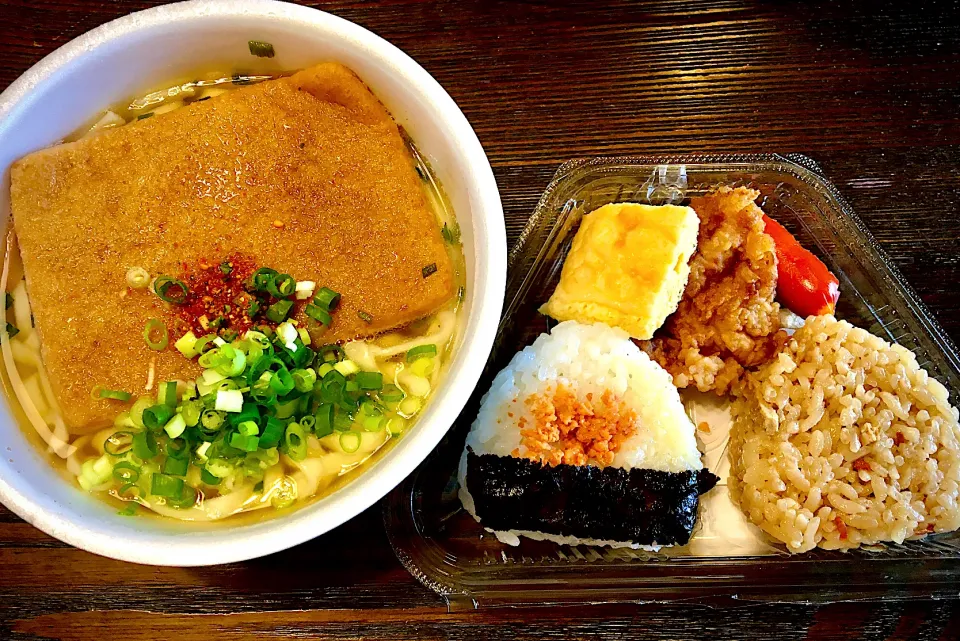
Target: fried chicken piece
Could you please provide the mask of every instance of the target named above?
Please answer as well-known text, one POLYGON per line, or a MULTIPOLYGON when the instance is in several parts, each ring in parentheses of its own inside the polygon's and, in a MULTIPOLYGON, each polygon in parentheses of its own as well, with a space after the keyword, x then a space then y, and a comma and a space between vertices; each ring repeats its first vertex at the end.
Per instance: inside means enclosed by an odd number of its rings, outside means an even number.
POLYGON ((735 390, 744 368, 756 367, 770 360, 787 339, 778 319, 779 305, 775 302, 777 267, 774 241, 764 231, 763 211, 754 203, 760 192, 744 187, 722 187, 704 197, 691 198, 691 206, 701 219, 697 250, 691 260, 689 280, 679 307, 653 339, 641 344, 645 351, 672 374, 677 388, 694 386, 701 391, 711 391, 723 395, 735 390))

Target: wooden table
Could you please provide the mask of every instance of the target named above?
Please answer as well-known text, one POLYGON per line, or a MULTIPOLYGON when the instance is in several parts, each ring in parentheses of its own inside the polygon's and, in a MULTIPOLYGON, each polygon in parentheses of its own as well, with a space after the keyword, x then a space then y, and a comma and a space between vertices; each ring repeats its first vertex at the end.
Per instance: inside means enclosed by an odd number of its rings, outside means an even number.
MULTIPOLYGON (((957 3, 926 4, 880 0, 786 3, 773 0, 677 0, 658 2, 541 1, 509 2, 380 0, 314 3, 374 31, 408 52, 447 88, 473 124, 489 156, 500 186, 510 243, 515 239, 556 167, 570 157, 608 154, 690 152, 804 152, 819 161, 956 342, 960 337, 960 29, 949 18, 957 3)), ((388 547, 378 506, 314 541, 271 557, 224 567, 189 569, 141 567, 100 558, 59 543, 0 508, 0 639, 122 639, 126 640, 288 638, 619 639, 960 639, 960 609, 952 602, 772 606, 716 609, 677 605, 490 611, 448 615, 442 601, 405 572, 388 547)), ((159 3, 150 1, 0 0, 0 88, 65 41, 117 16, 159 3)))

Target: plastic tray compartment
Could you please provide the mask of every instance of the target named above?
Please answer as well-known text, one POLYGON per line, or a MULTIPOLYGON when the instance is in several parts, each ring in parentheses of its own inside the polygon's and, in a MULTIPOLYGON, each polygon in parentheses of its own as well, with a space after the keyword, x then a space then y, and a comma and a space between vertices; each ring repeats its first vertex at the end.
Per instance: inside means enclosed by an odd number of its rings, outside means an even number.
MULTIPOLYGON (((793 556, 744 521, 727 496, 724 483, 704 497, 698 524, 688 545, 652 553, 638 550, 564 546, 524 540, 517 548, 501 544, 462 509, 457 494, 456 470, 467 432, 493 375, 547 327, 547 320, 536 311, 555 288, 562 263, 583 214, 609 202, 677 202, 721 184, 750 186, 760 190, 763 209, 790 229, 804 245, 819 255, 839 278, 842 294, 837 315, 914 351, 925 368, 947 386, 955 404, 960 386, 960 358, 951 342, 833 186, 807 157, 758 156, 601 158, 568 162, 559 169, 511 254, 506 307, 489 365, 471 402, 436 451, 388 498, 383 511, 388 534, 399 559, 415 577, 447 599, 450 608, 613 602, 643 602, 686 599, 703 602, 824 602, 845 600, 956 596, 960 573, 960 536, 954 533, 906 543, 852 552, 815 551, 793 556)), ((707 465, 716 472, 725 454, 725 440, 707 444, 707 465)))

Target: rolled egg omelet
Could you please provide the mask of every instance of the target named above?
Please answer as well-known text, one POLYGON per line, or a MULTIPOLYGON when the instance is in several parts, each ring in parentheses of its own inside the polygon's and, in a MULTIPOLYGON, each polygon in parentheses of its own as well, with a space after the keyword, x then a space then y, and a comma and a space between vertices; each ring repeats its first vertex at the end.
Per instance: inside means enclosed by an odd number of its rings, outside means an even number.
POLYGON ((692 208, 672 205, 654 206, 630 203, 614 203, 603 206, 584 216, 562 269, 560 282, 550 299, 540 308, 540 312, 561 321, 598 322, 621 328, 637 339, 648 340, 677 307, 689 278, 689 261, 697 246, 699 219, 692 208))

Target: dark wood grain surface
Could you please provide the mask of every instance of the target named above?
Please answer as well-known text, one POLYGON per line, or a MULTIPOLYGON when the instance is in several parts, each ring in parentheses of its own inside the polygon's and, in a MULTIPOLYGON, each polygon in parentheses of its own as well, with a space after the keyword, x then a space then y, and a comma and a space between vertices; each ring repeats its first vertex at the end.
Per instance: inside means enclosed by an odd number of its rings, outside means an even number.
MULTIPOLYGON (((515 239, 556 167, 570 157, 606 154, 688 152, 803 152, 819 161, 951 336, 960 341, 960 6, 957 2, 712 0, 507 2, 378 0, 311 3, 373 30, 408 52, 452 94, 476 129, 492 163, 501 191, 510 243, 515 239)), ((197 570, 143 567, 103 559, 61 544, 0 508, 0 639, 136 640, 429 638, 444 639, 960 639, 960 609, 951 601, 884 604, 782 605, 714 609, 681 604, 447 613, 442 601, 407 574, 390 551, 376 506, 330 533, 292 550, 243 564, 197 570)), ((0 89, 65 41, 114 17, 159 3, 142 1, 0 0, 0 89)))

